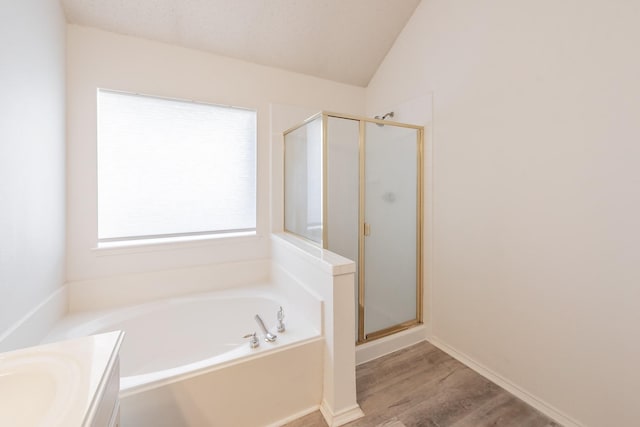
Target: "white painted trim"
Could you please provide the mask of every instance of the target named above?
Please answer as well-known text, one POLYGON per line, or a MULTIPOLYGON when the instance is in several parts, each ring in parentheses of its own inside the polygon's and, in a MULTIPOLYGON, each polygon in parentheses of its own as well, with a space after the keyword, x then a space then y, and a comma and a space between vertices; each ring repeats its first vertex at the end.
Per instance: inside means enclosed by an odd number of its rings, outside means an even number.
POLYGON ((338 427, 365 416, 358 404, 354 406, 343 410, 335 414, 331 411, 330 406, 324 399, 320 407, 320 411, 323 416, 329 427, 338 427))
POLYGON ((48 334, 54 323, 60 319, 67 313, 68 307, 68 285, 63 285, 57 289, 50 295, 0 335, 0 352, 9 351, 40 344, 41 340, 48 334))
POLYGON ((472 358, 450 346, 440 339, 432 336, 427 340, 432 344, 452 357, 456 359, 490 381, 496 384, 541 412, 551 418, 565 427, 583 427, 585 426, 543 400, 531 394, 519 386, 481 364, 477 362, 472 358))
POLYGON ((376 340, 356 347, 356 366, 386 355, 426 340, 427 338, 427 326, 421 325, 376 340))
POLYGON ((204 247, 228 244, 230 240, 237 242, 257 242, 265 238, 254 231, 248 232, 186 236, 163 238, 132 240, 121 241, 109 243, 98 243, 96 247, 90 250, 97 256, 106 256, 163 251, 195 247, 204 247))
POLYGON ((298 412, 273 423, 267 425, 264 427, 279 427, 289 423, 310 414, 320 409, 320 405, 313 405, 313 406, 298 412))

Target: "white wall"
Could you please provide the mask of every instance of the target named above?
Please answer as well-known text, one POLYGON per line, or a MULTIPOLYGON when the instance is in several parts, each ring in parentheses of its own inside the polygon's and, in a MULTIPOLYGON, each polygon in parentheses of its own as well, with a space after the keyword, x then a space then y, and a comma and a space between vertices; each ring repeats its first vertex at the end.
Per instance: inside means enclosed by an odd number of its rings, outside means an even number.
POLYGON ((0 133, 0 335, 61 286, 64 281, 65 225, 65 175, 65 19, 58 2, 45 0, 25 0, 17 2, 3 1, 0 5, 0 133))
POLYGON ((219 262, 234 261, 267 257, 269 252, 268 234, 270 227, 269 187, 270 173, 270 104, 289 104, 361 114, 364 109, 364 89, 174 46, 78 26, 70 25, 68 29, 68 95, 69 132, 68 183, 68 223, 67 276, 70 281, 114 275, 185 267, 219 262), (253 108, 258 109, 258 237, 171 246, 151 251, 137 250, 98 252, 92 250, 96 245, 96 91, 98 87, 253 108))
POLYGON ((423 0, 378 71, 367 91, 367 108, 370 113, 426 92, 433 92, 433 193, 433 266, 431 286, 431 321, 434 340, 494 373, 552 408, 584 425, 639 425, 638 400, 640 345, 640 249, 640 190, 640 127, 640 56, 638 52, 640 6, 637 2, 563 1, 518 2, 495 0, 487 2, 423 0))

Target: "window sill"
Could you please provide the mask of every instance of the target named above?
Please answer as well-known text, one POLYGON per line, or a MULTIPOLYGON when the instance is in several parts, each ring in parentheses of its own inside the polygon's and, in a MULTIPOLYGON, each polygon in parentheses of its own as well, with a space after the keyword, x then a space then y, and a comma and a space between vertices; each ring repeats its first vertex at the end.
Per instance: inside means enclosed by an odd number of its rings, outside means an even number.
POLYGON ((195 236, 187 236, 163 238, 159 238, 113 242, 103 242, 98 244, 92 251, 99 256, 116 255, 134 253, 162 251, 196 247, 227 244, 231 242, 237 243, 239 242, 256 240, 262 238, 255 231, 233 233, 195 236))

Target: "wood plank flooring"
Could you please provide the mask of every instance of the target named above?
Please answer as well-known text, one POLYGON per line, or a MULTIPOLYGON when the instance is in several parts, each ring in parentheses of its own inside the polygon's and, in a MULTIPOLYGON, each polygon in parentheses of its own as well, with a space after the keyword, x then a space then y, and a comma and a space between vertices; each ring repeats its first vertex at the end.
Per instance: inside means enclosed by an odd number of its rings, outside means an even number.
MULTIPOLYGON (((462 364, 427 342, 423 342, 394 353, 361 365, 357 367, 357 399, 366 416, 345 426, 354 427, 474 427, 497 426, 538 427, 554 427, 559 425, 532 407, 462 364)), ((328 427, 318 411, 287 424, 286 427, 328 427)))

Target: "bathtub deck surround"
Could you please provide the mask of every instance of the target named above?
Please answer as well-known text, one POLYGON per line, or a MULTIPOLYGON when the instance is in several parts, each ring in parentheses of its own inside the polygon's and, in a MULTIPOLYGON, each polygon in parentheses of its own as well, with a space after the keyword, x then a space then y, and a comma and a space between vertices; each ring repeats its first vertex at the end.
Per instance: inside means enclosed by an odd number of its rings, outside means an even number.
MULTIPOLYGON (((237 426, 277 426, 318 409, 316 404, 321 398, 323 343, 321 337, 277 351, 270 351, 189 377, 141 392, 121 395, 121 404, 123 425, 164 427, 237 426)), ((268 343, 262 343, 260 349, 265 349, 268 343)))

